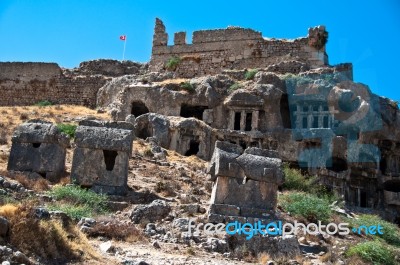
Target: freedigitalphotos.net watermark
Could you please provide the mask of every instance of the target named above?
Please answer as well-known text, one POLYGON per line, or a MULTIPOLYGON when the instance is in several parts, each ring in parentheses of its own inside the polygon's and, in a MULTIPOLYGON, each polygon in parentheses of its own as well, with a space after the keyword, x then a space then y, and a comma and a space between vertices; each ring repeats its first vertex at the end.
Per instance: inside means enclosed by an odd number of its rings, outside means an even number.
POLYGON ((222 235, 226 234, 231 235, 245 235, 247 240, 250 240, 253 236, 258 235, 278 236, 297 235, 299 231, 303 231, 306 234, 315 235, 320 234, 324 235, 325 234, 332 235, 336 234, 343 235, 347 235, 353 233, 370 235, 383 234, 383 227, 379 224, 367 226, 363 225, 356 228, 350 229, 350 223, 330 223, 325 225, 318 221, 318 223, 313 223, 305 224, 295 221, 294 224, 288 223, 284 223, 281 221, 276 221, 265 224, 260 221, 253 223, 242 223, 237 221, 228 223, 227 224, 221 223, 216 224, 210 223, 203 224, 203 223, 196 224, 194 219, 189 219, 188 228, 188 235, 197 235, 202 232, 206 235, 222 235))

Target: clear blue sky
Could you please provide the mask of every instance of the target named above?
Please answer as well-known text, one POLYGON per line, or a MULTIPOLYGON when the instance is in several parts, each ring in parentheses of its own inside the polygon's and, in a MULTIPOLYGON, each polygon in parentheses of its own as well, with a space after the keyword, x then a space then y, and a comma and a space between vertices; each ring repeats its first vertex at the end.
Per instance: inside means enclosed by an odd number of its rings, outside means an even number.
POLYGON ((348 1, 341 0, 333 1, 215 1, 167 1, 79 0, 0 0, 0 61, 32 61, 55 62, 64 67, 70 68, 77 67, 81 61, 103 58, 122 59, 123 42, 118 39, 121 34, 127 34, 127 44, 125 58, 134 61, 146 62, 150 59, 152 38, 155 16, 164 20, 171 42, 174 31, 186 31, 189 40, 193 31, 202 29, 225 28, 230 25, 251 28, 262 32, 264 37, 293 38, 307 35, 307 28, 321 24, 326 25, 329 35, 327 47, 330 63, 352 62, 354 66, 354 80, 370 86, 373 92, 400 101, 399 83, 400 43, 400 0, 348 1))

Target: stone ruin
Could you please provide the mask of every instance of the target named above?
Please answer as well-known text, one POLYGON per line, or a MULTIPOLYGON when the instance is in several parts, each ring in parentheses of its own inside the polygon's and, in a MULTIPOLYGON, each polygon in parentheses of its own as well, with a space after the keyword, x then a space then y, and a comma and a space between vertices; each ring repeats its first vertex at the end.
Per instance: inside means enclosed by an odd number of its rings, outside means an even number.
POLYGON ((80 122, 76 132, 75 141, 76 147, 74 151, 71 173, 71 181, 84 187, 90 188, 97 192, 118 195, 125 195, 127 191, 127 183, 129 159, 132 153, 132 144, 134 137, 133 124, 125 122, 109 122, 90 120, 85 120, 80 122))
POLYGON ((298 38, 293 40, 269 38, 263 37, 261 32, 250 29, 238 27, 229 27, 225 29, 203 30, 193 32, 192 43, 188 44, 186 41, 186 32, 179 32, 174 34, 174 45, 168 45, 168 36, 165 25, 160 19, 156 18, 153 39, 152 55, 149 65, 151 71, 162 71, 168 67, 168 61, 174 58, 178 63, 174 66, 175 76, 186 77, 191 77, 208 74, 220 74, 222 69, 234 69, 257 68, 264 67, 287 60, 287 55, 303 63, 303 69, 314 68, 324 66, 328 64, 328 57, 325 51, 325 42, 321 40, 321 36, 324 36, 326 31, 324 26, 319 26, 314 28, 310 28, 306 37, 298 38))
POLYGON ((223 222, 233 217, 235 218, 242 217, 244 221, 247 217, 268 219, 274 214, 277 202, 277 195, 278 185, 282 184, 283 180, 283 174, 281 168, 282 161, 277 157, 277 153, 273 151, 257 148, 248 148, 243 151, 242 147, 228 142, 216 141, 214 151, 210 164, 208 172, 211 176, 211 180, 215 182, 213 187, 209 215, 209 221, 217 223, 223 222))
POLYGON ((66 148, 69 146, 69 138, 66 134, 61 133, 57 126, 49 122, 38 120, 31 120, 22 124, 16 129, 12 137, 12 145, 8 163, 8 170, 35 172, 41 175, 48 180, 56 182, 64 175, 65 169, 66 148))

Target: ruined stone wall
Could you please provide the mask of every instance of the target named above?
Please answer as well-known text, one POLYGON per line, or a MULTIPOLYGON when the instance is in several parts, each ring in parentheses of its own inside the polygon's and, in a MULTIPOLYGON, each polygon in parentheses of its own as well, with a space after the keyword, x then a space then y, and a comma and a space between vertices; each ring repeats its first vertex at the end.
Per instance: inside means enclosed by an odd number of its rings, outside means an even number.
POLYGON ((94 108, 96 104, 97 91, 105 84, 109 76, 117 76, 138 73, 142 65, 140 64, 127 61, 121 62, 113 60, 96 60, 82 63, 79 68, 71 69, 61 69, 56 63, 12 62, 0 62, 0 106, 21 105, 32 105, 42 101, 47 100, 55 104, 65 104, 82 105, 94 108))
MULTIPOLYGON (((275 64, 285 60, 292 59, 303 62, 310 68, 322 66, 327 64, 327 58, 324 47, 319 50, 310 46, 310 40, 314 37, 309 34, 315 31, 315 29, 310 29, 308 37, 292 40, 274 39, 267 39, 263 38, 261 33, 253 30, 235 27, 229 27, 226 29, 197 31, 193 33, 193 39, 192 44, 186 44, 186 32, 181 32, 175 33, 174 45, 168 46, 168 35, 165 30, 165 27, 161 20, 156 19, 155 34, 154 32, 152 55, 150 63, 150 70, 159 71, 166 67, 166 64, 171 58, 176 57, 180 59, 180 63, 167 70, 174 70, 178 76, 187 77, 191 77, 206 74, 215 74, 224 69, 264 68, 272 64, 275 64)), ((318 30, 325 31, 325 27, 319 26, 318 30)))

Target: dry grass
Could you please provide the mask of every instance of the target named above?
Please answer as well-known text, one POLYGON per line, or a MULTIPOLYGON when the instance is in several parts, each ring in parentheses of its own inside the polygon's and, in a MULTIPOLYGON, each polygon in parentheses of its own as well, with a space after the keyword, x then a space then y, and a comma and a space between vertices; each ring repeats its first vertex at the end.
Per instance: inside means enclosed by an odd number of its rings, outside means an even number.
POLYGON ((263 264, 261 265, 266 264, 267 264, 267 262, 271 260, 271 257, 265 252, 263 252, 259 254, 258 257, 258 263, 263 264))
POLYGON ((111 221, 102 221, 98 220, 98 222, 94 225, 90 231, 90 236, 94 236, 96 237, 100 236, 105 237, 109 239, 120 240, 131 243, 134 242, 142 242, 147 241, 147 238, 143 235, 142 231, 137 228, 134 224, 130 223, 124 223, 113 220, 111 221))
POLYGON ((169 84, 180 84, 188 81, 191 79, 178 78, 176 79, 168 79, 161 82, 156 83, 162 85, 169 84))
POLYGON ((40 107, 38 106, 29 106, 7 107, 0 107, 0 111, 2 118, 2 123, 5 128, 5 132, 7 140, 9 140, 13 131, 14 131, 16 126, 25 121, 29 119, 43 119, 47 120, 51 122, 58 123, 62 122, 62 118, 73 118, 85 116, 93 116, 99 119, 109 120, 110 116, 106 113, 98 113, 94 110, 82 106, 68 105, 55 105, 53 106, 40 107))
POLYGON ((13 217, 17 211, 18 209, 18 207, 16 205, 12 204, 6 204, 0 207, 0 216, 3 216, 9 219, 13 217))
POLYGON ((98 259, 99 257, 89 243, 87 239, 72 222, 63 222, 59 220, 39 220, 34 217, 33 208, 32 204, 26 203, 19 206, 12 216, 9 218, 11 225, 10 243, 26 254, 33 254, 52 262, 56 261, 60 263, 73 260, 98 259))
POLYGON ((24 175, 16 175, 15 178, 18 182, 22 184, 25 188, 36 191, 36 192, 49 190, 50 186, 49 188, 50 183, 49 181, 43 178, 39 178, 35 180, 31 179, 24 175))

